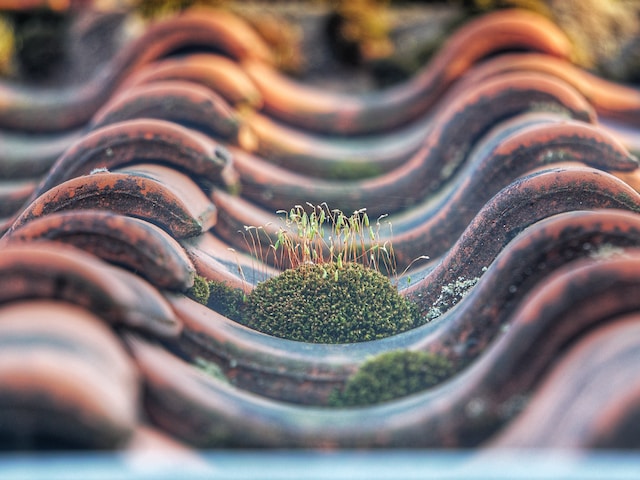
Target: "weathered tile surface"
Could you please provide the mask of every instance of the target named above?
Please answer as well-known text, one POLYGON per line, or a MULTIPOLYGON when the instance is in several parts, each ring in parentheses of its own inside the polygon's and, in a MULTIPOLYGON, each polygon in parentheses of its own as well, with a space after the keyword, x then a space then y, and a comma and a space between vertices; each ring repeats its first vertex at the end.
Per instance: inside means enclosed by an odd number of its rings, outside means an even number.
MULTIPOLYGON (((571 63, 572 45, 556 24, 532 12, 506 9, 469 20, 412 77, 390 87, 364 93, 337 92, 283 74, 267 41, 240 15, 221 10, 199 9, 150 23, 118 43, 124 22, 103 33, 105 59, 75 59, 96 67, 74 82, 66 78, 41 85, 4 78, 0 81, 0 344, 0 445, 7 450, 80 448, 140 452, 164 449, 193 461, 199 448, 509 448, 638 448, 637 412, 640 405, 634 378, 640 305, 640 196, 638 192, 640 89, 601 78, 571 63), (249 230, 277 233, 282 218, 276 211, 307 202, 351 212, 366 207, 371 217, 393 227, 380 238, 396 250, 399 292, 416 302, 431 321, 393 337, 368 342, 333 345, 296 342, 256 332, 187 296, 196 275, 249 292, 260 279, 277 273, 279 266, 267 263, 271 246, 246 235, 249 230), (328 407, 328 400, 371 356, 400 349, 421 350, 448 357, 455 369, 450 379, 428 390, 378 405, 350 408, 328 407), (446 289, 467 279, 472 287, 449 304, 437 304, 446 289)), ((89 7, 72 4, 79 32, 101 22, 84 18, 89 7)))

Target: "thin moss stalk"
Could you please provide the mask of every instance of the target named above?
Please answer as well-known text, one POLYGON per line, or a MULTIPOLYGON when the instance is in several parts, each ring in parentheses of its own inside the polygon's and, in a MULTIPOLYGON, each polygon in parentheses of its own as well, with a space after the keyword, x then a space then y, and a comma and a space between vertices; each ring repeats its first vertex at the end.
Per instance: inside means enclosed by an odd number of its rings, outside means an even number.
POLYGON ((263 264, 271 264, 284 272, 259 284, 248 294, 242 309, 242 323, 261 332, 287 339, 313 343, 350 343, 376 340, 397 334, 415 327, 418 319, 418 306, 398 292, 395 255, 391 241, 391 225, 384 214, 371 222, 364 207, 348 215, 337 209, 331 209, 325 202, 319 205, 307 204, 276 212, 282 216, 282 226, 277 230, 263 226, 245 226, 243 233, 248 250, 263 264), (381 241, 382 226, 389 228, 389 234, 381 241), (389 277, 396 279, 395 285, 389 277))
POLYGON ((346 263, 357 263, 397 278, 396 262, 392 244, 389 240, 381 241, 381 232, 383 227, 387 226, 391 237, 391 224, 385 221, 386 214, 371 222, 364 207, 348 215, 337 209, 330 209, 326 203, 314 205, 307 202, 306 206, 296 205, 289 210, 280 210, 276 212, 282 217, 282 226, 276 231, 268 231, 266 226, 245 226, 243 233, 247 249, 253 256, 264 264, 269 264, 281 270, 294 269, 302 265, 311 263, 315 264, 336 263, 340 266, 346 263))

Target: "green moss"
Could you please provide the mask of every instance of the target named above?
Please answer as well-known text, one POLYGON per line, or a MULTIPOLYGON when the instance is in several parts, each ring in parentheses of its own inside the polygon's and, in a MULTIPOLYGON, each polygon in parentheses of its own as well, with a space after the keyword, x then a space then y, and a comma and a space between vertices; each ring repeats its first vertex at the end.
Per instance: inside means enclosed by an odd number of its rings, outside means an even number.
POLYGON ((210 289, 209 282, 204 278, 200 276, 196 275, 194 281, 194 285, 187 291, 187 295, 191 298, 204 305, 207 305, 210 295, 210 289))
POLYGON ((241 289, 233 288, 220 281, 209 281, 208 286, 210 293, 207 303, 208 307, 233 320, 237 321, 241 320, 243 306, 245 299, 245 294, 241 289))
POLYGON ((244 313, 244 323, 250 327, 268 334, 293 340, 315 343, 344 343, 368 341, 387 337, 414 327, 417 314, 417 306, 400 295, 385 275, 356 263, 347 263, 340 267, 335 263, 319 264, 304 264, 295 269, 290 269, 260 284, 248 295, 244 313))
POLYGON ((634 201, 632 197, 626 192, 621 192, 617 194, 617 198, 620 202, 628 205, 629 204, 633 205, 634 201))
POLYGON ((194 361, 196 367, 205 373, 210 376, 226 383, 229 383, 229 380, 224 373, 222 369, 219 365, 214 362, 205 359, 200 357, 196 357, 194 361))
POLYGON ((425 352, 417 351, 399 350, 382 354, 365 363, 354 376, 350 378, 342 391, 337 391, 329 398, 329 405, 337 407, 358 406, 371 405, 399 398, 428 389, 449 378, 454 371, 451 362, 444 357, 425 352))
POLYGON ((242 311, 245 298, 244 292, 240 289, 233 288, 220 281, 210 280, 200 276, 196 276, 194 280, 194 284, 187 292, 187 296, 227 317, 236 321, 241 321, 242 311))
POLYGON ((352 180, 372 177, 382 174, 381 169, 372 162, 353 162, 343 161, 345 162, 336 163, 331 169, 329 173, 329 178, 343 180, 352 180))

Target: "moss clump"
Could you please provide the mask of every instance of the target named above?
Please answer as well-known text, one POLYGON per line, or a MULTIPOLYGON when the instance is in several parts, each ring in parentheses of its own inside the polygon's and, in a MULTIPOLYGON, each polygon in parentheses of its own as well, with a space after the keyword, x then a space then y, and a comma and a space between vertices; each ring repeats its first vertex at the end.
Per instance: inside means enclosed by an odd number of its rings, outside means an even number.
POLYGON ((202 304, 207 305, 210 295, 210 291, 209 282, 204 278, 200 276, 196 275, 193 286, 186 292, 189 297, 202 304))
POLYGON ((225 383, 229 383, 229 380, 225 374, 220 366, 216 363, 205 359, 201 357, 197 357, 194 361, 195 366, 200 370, 212 377, 225 383))
POLYGON ((445 380, 453 374, 453 366, 447 358, 426 352, 416 351, 399 350, 382 354, 365 363, 354 376, 350 378, 342 391, 337 391, 329 398, 329 405, 337 407, 360 406, 370 405, 395 399, 428 389, 445 380))
POLYGON ((377 271, 356 263, 346 263, 341 266, 333 262, 318 264, 307 264, 288 270, 260 284, 248 295, 245 307, 243 324, 262 332, 287 339, 313 343, 348 343, 374 340, 390 336, 412 328, 417 317, 417 306, 400 295, 387 277, 377 271))
POLYGON ((235 321, 241 321, 242 315, 242 311, 246 295, 241 289, 230 287, 223 282, 210 280, 208 283, 210 294, 206 306, 235 321))
POLYGON ((235 321, 240 321, 242 316, 242 310, 245 298, 245 294, 241 289, 233 288, 220 281, 210 280, 200 276, 196 276, 194 280, 194 285, 186 292, 189 297, 202 304, 235 321))

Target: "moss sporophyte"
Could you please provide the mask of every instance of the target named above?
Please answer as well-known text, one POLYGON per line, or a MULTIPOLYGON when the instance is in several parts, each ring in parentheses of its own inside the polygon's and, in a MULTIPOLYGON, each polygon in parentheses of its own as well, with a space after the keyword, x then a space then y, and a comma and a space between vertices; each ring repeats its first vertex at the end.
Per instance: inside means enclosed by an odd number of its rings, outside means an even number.
POLYGON ((389 240, 382 242, 380 232, 384 225, 391 231, 391 223, 382 224, 387 215, 380 216, 375 222, 371 223, 365 209, 356 210, 349 217, 337 209, 331 209, 325 204, 317 205, 307 204, 308 209, 299 204, 289 210, 281 210, 277 212, 282 218, 282 226, 276 231, 268 232, 266 226, 245 226, 243 234, 247 248, 253 256, 265 264, 271 264, 279 270, 294 269, 305 264, 323 264, 335 262, 339 265, 352 262, 391 275, 396 275, 395 257, 392 244, 389 240))
POLYGON ((338 210, 330 210, 326 204, 315 206, 308 204, 310 211, 298 205, 288 211, 279 211, 283 216, 283 226, 278 230, 247 226, 242 233, 249 251, 260 265, 271 264, 283 272, 259 283, 249 292, 231 288, 220 282, 198 279, 190 292, 190 296, 232 319, 264 333, 292 340, 315 343, 348 343, 374 340, 397 334, 435 319, 459 302, 477 282, 478 278, 458 278, 453 282, 443 286, 440 295, 432 305, 425 307, 402 295, 390 278, 398 278, 393 248, 390 241, 380 242, 383 215, 371 224, 365 209, 356 210, 350 217, 338 210))
MULTIPOLYGON (((214 308, 213 302, 217 302, 218 311, 249 327, 268 334, 293 340, 314 343, 347 343, 374 340, 397 334, 415 327, 418 316, 418 306, 400 294, 389 278, 396 275, 393 249, 390 242, 379 242, 382 216, 371 224, 364 208, 348 216, 323 204, 318 206, 309 205, 310 211, 299 205, 288 211, 279 211, 284 217, 283 225, 275 234, 269 235, 264 227, 245 227, 244 234, 246 243, 253 256, 263 264, 270 263, 283 272, 258 284, 246 294, 239 290, 234 291, 214 282, 208 282, 207 287, 211 295, 200 301, 214 308)), ((190 295, 194 298, 201 296, 196 292, 206 290, 198 282, 190 295)))
MULTIPOLYGON (((363 208, 348 216, 339 210, 331 210, 326 204, 318 205, 307 204, 308 210, 299 204, 288 211, 279 211, 284 218, 283 227, 278 230, 274 240, 269 239, 267 251, 275 265, 284 271, 278 275, 258 284, 247 297, 242 322, 250 327, 268 334, 293 340, 315 343, 349 343, 380 339, 413 328, 417 315, 417 307, 401 295, 383 271, 395 274, 395 260, 390 242, 379 242, 382 216, 372 224, 363 208)), ((248 243, 252 248, 260 244, 254 235, 257 231, 248 226, 248 243)))

